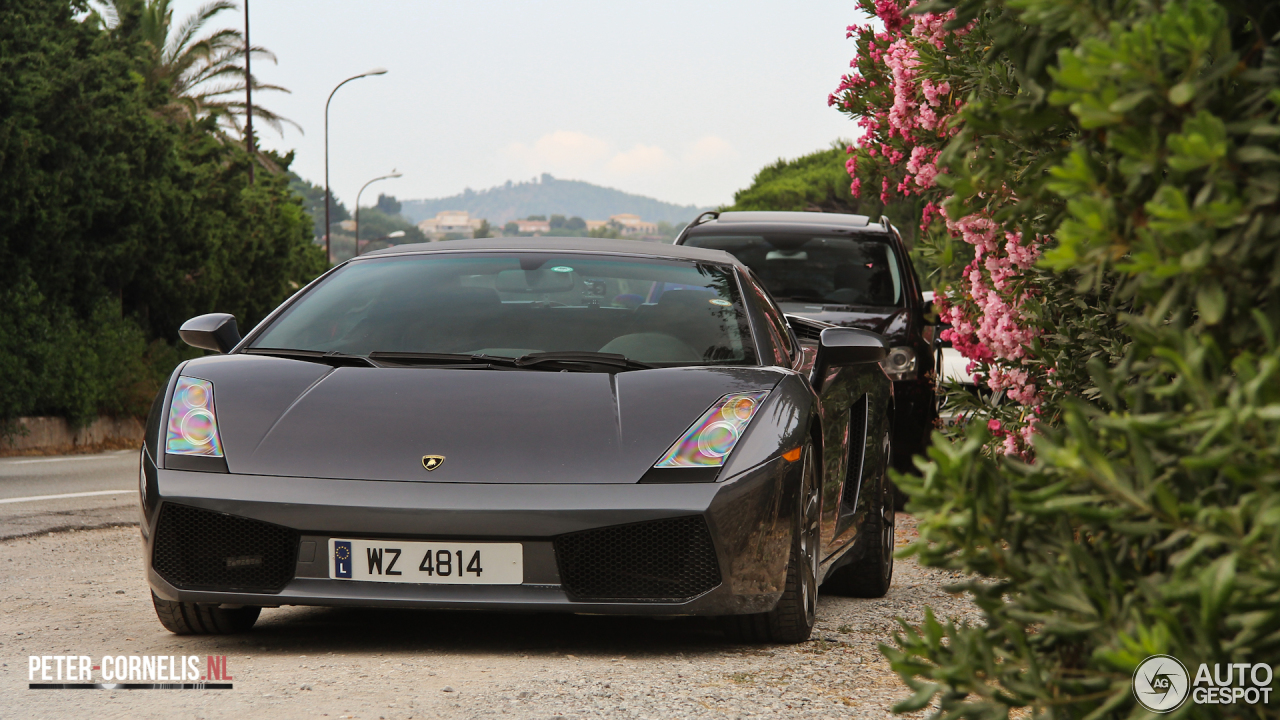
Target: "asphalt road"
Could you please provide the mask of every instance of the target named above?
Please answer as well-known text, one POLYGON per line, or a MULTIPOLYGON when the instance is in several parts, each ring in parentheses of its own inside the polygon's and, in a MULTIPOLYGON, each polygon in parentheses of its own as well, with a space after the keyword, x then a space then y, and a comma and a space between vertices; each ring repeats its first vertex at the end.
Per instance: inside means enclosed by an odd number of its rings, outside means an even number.
POLYGON ((137 522, 138 451, 127 450, 94 455, 0 458, 0 540, 74 529, 91 529, 137 522))

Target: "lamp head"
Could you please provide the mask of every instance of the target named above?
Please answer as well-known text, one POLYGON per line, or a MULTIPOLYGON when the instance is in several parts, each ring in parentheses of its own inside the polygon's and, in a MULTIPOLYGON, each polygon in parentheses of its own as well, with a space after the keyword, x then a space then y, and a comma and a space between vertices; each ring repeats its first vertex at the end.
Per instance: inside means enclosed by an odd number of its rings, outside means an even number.
POLYGON ((366 72, 363 75, 367 76, 382 75, 387 73, 389 71, 385 68, 378 67, 366 72))

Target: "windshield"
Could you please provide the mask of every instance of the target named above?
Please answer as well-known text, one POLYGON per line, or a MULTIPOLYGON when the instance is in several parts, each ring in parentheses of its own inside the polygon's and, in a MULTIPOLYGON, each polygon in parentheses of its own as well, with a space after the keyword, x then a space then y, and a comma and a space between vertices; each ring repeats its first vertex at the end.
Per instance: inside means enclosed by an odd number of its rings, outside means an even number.
POLYGON ((886 238, 833 236, 819 237, 795 234, 727 235, 696 234, 685 239, 685 245, 723 250, 734 255, 753 270, 777 301, 818 302, 877 307, 886 306, 899 307, 903 305, 903 286, 900 268, 895 251, 886 238))
POLYGON ((256 349, 285 349, 367 356, 371 353, 440 353, 519 357, 535 353, 578 351, 611 353, 652 365, 757 364, 738 288, 729 269, 707 264, 586 254, 443 253, 359 260, 342 267, 287 308, 249 346, 256 349))

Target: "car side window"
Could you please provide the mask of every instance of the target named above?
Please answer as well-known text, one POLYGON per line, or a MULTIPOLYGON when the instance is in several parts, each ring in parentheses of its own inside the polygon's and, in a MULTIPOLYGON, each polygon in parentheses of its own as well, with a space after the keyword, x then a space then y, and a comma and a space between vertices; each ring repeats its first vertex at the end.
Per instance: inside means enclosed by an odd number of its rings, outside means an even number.
POLYGON ((783 314, 762 290, 760 280, 748 270, 747 274, 750 281, 746 283, 746 293, 764 318, 768 328, 775 354, 774 360, 776 365, 784 367, 791 367, 796 357, 796 347, 789 330, 784 323, 783 314))

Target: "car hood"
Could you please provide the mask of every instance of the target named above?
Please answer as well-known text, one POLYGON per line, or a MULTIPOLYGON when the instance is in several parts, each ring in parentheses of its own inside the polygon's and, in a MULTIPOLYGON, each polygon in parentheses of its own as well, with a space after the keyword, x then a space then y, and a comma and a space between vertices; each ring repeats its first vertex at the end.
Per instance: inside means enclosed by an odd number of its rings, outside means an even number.
POLYGON ((784 301, 779 303, 780 309, 787 314, 797 315, 838 325, 863 329, 889 336, 905 332, 909 315, 907 308, 873 308, 865 307, 784 301))
POLYGON ((211 380, 219 431, 230 473, 394 481, 490 483, 635 483, 713 402, 726 393, 769 390, 782 378, 778 371, 759 368, 676 368, 633 371, 616 374, 536 371, 495 371, 460 369, 337 367, 266 356, 234 355, 204 358, 187 363, 180 374, 211 380), (431 473, 423 468, 423 455, 444 455, 445 461, 431 473))

